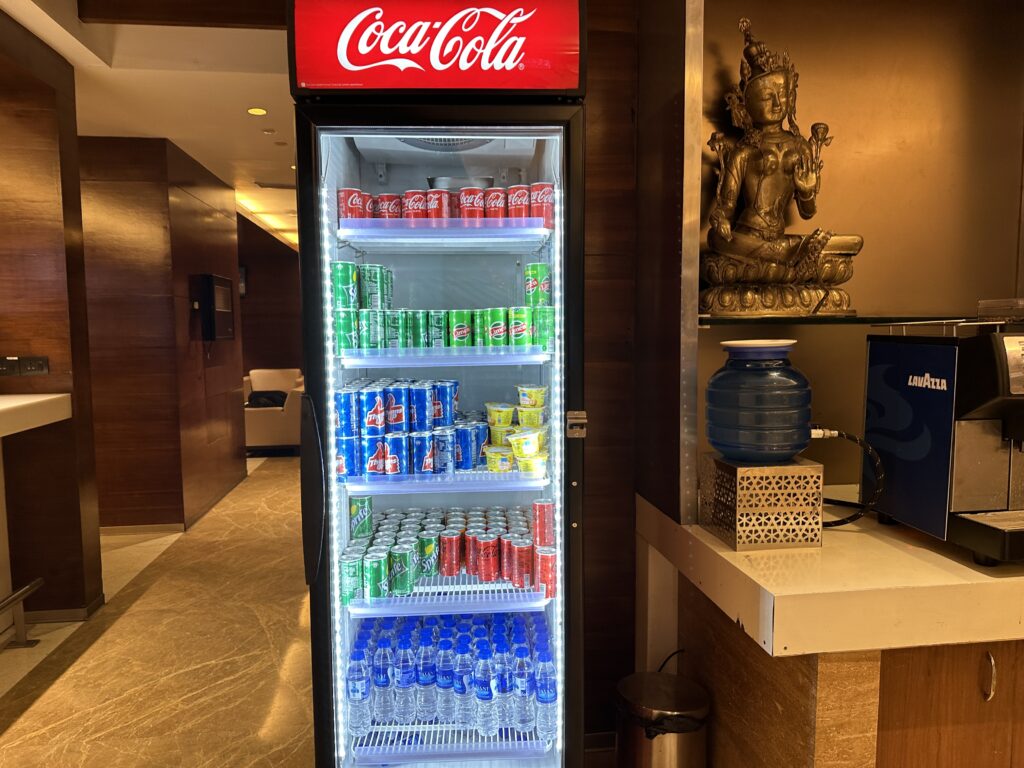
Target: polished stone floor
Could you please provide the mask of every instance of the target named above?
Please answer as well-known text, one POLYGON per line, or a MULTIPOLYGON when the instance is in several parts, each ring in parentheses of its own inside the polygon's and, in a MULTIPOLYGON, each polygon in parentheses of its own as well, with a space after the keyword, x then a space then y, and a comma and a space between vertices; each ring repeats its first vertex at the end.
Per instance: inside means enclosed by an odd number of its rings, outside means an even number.
POLYGON ((0 699, 0 766, 71 768, 169 767, 312 766, 308 607, 301 560, 297 458, 268 459, 194 527, 178 539, 0 699))

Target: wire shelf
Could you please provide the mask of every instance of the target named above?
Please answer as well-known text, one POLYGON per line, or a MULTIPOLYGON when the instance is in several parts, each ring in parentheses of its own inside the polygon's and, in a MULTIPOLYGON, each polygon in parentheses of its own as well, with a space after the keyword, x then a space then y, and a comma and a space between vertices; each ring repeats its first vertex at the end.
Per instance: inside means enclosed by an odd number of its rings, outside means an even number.
POLYGON ((478 470, 457 471, 453 474, 419 475, 378 475, 345 478, 349 494, 364 495, 389 495, 431 493, 455 493, 541 490, 550 484, 549 478, 518 471, 501 473, 478 470))
POLYGON ((344 351, 336 360, 336 366, 341 369, 391 368, 411 368, 507 366, 542 364, 551 361, 551 354, 539 346, 511 347, 445 347, 395 350, 397 349, 356 349, 344 351))
POLYGON ((454 577, 435 576, 420 580, 413 589, 413 594, 408 596, 351 600, 348 606, 350 617, 457 614, 464 613, 524 612, 541 610, 551 601, 544 592, 517 588, 507 581, 484 582, 475 577, 464 573, 454 577))
POLYGON ((463 219, 365 219, 343 220, 338 232, 338 245, 351 247, 367 258, 402 256, 442 256, 454 254, 513 256, 520 258, 530 258, 539 254, 550 238, 551 231, 543 226, 543 218, 527 218, 520 220, 498 219, 467 220, 463 219))
POLYGON ((551 743, 537 738, 535 733, 521 733, 504 727, 493 737, 484 737, 474 730, 462 729, 446 724, 414 724, 405 726, 401 725, 375 726, 368 735, 353 739, 352 752, 356 765, 382 765, 399 762, 437 762, 459 760, 523 759, 544 757, 551 748, 551 743))

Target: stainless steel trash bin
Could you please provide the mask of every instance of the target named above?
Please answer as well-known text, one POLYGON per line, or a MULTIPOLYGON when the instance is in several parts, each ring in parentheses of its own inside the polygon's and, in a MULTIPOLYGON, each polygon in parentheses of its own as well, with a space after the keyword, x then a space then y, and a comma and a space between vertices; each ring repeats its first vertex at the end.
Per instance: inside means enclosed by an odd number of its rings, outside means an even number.
POLYGON ((666 673, 638 673, 622 679, 617 686, 618 723, 617 768, 706 768, 706 725, 710 708, 710 699, 704 688, 692 680, 666 673))

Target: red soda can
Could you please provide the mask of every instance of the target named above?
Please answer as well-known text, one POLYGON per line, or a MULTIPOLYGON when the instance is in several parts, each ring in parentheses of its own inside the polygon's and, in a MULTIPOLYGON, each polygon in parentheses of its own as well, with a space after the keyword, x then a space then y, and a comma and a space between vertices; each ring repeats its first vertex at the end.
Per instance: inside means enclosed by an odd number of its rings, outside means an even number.
POLYGON ((364 192, 362 193, 364 208, 364 218, 370 219, 376 217, 377 204, 375 196, 369 193, 364 192))
POLYGON ((465 187, 460 190, 459 195, 459 206, 461 214, 461 218, 476 222, 479 227, 479 220, 484 218, 484 193, 482 188, 472 187, 465 187))
POLYGON ((461 218, 459 200, 459 193, 449 191, 450 201, 450 206, 451 218, 461 218))
POLYGON ((531 589, 534 583, 533 573, 534 559, 534 548, 531 540, 527 537, 516 537, 512 545, 512 552, 513 562, 511 572, 513 586, 522 589, 531 589))
POLYGON ((502 579, 509 582, 513 581, 512 574, 515 560, 514 551, 514 543, 520 538, 516 535, 511 533, 505 533, 501 538, 501 575, 502 579))
POLYGON ((377 217, 385 219, 397 219, 402 217, 402 199, 400 195, 393 193, 381 193, 377 198, 377 217))
POLYGON ((498 580, 501 574, 500 553, 500 540, 497 534, 485 533, 477 536, 477 574, 482 582, 493 582, 498 580))
POLYGON ((538 547, 551 547, 555 546, 554 511, 555 505, 553 500, 545 499, 533 501, 533 515, 532 520, 533 542, 538 547))
POLYGON ((450 209, 451 201, 451 195, 447 190, 433 189, 426 192, 426 217, 432 219, 446 219, 451 218, 451 213, 450 209))
POLYGON ((360 219, 365 217, 365 206, 361 190, 354 188, 342 188, 338 190, 338 211, 339 219, 360 219))
POLYGON ((542 591, 548 599, 555 597, 557 590, 557 550, 552 547, 537 547, 534 554, 534 575, 536 591, 542 591))
POLYGON ((553 198, 554 186, 551 182, 539 182, 530 185, 530 216, 544 219, 543 227, 553 228, 554 204, 553 198))
POLYGON ((465 548, 464 553, 466 573, 474 576, 478 575, 479 537, 486 535, 483 529, 470 527, 464 532, 464 544, 465 548))
POLYGON ((462 566, 462 535, 460 531, 446 528, 439 536, 439 571, 442 576, 458 576, 462 566))
POLYGON ((530 216, 530 187, 527 185, 514 185, 507 188, 507 214, 510 219, 524 219, 530 216))
POLYGON ((418 219, 426 217, 426 192, 422 190, 408 190, 404 192, 402 199, 402 217, 408 219, 418 219))
POLYGON ((500 219, 506 218, 506 201, 507 197, 505 188, 492 187, 484 190, 484 199, 485 217, 500 219))

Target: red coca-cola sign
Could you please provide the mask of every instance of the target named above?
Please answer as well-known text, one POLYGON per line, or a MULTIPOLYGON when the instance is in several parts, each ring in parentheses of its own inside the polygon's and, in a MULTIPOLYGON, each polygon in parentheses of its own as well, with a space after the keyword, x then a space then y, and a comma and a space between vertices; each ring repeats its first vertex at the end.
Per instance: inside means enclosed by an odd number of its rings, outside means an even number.
POLYGON ((305 90, 384 89, 574 91, 580 87, 580 0, 482 0, 478 3, 449 0, 294 0, 293 45, 295 86, 305 90))

